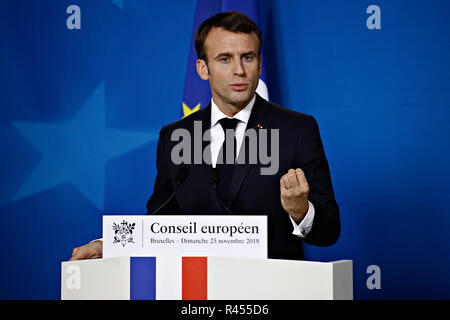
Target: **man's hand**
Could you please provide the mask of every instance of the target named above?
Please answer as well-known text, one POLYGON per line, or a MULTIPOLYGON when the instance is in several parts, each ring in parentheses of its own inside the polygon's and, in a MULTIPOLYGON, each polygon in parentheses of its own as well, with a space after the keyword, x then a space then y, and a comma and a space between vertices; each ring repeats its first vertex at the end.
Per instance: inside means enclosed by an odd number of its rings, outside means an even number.
POLYGON ((86 259, 91 259, 102 258, 102 245, 103 245, 102 241, 98 240, 89 243, 80 247, 75 248, 73 251, 72 256, 69 261, 77 260, 86 259))
POLYGON ((280 183, 281 203, 285 211, 289 213, 292 218, 298 223, 302 221, 306 214, 308 210, 309 206, 308 199, 309 189, 309 185, 305 177, 303 170, 299 168, 295 169, 291 169, 280 179, 280 183))

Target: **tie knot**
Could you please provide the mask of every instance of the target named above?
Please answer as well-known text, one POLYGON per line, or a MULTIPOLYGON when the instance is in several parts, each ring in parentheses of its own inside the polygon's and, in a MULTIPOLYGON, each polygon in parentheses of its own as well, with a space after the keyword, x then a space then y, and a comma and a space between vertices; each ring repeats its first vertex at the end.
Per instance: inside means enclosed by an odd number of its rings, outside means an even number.
POLYGON ((219 122, 221 125, 224 131, 224 132, 228 129, 233 129, 234 131, 239 120, 234 118, 222 118, 224 119, 220 119, 219 122))

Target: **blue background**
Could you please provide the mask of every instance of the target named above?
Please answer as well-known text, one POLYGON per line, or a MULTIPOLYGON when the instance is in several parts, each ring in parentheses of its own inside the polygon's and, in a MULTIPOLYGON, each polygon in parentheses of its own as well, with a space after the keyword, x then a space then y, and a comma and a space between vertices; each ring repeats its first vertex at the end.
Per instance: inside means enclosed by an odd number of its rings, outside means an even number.
MULTIPOLYGON (((101 236, 101 214, 144 214, 146 202, 153 189, 157 137, 162 125, 179 119, 188 59, 196 2, 183 0, 160 1, 116 0, 7 0, 0 3, 0 185, 1 244, 0 299, 60 299, 60 262, 70 258, 72 249, 101 236), (81 8, 81 30, 68 30, 66 8, 74 3, 81 8)), ((267 82, 271 101, 314 116, 318 121, 330 166, 335 193, 341 209, 342 233, 338 244, 325 248, 306 246, 307 259, 314 260, 352 259, 354 263, 354 294, 356 299, 450 299, 449 187, 450 53, 449 1, 279 0, 261 0, 259 4, 263 34, 267 82), (381 7, 381 30, 368 30, 366 9, 371 3, 381 7), (381 270, 381 290, 369 290, 366 285, 368 265, 378 265, 381 270)))

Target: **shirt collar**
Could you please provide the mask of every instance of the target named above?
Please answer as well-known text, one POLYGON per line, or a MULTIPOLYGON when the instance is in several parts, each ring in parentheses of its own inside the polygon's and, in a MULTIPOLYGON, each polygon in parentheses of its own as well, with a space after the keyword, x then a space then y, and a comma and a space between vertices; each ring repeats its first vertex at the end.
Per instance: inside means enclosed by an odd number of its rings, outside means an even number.
MULTIPOLYGON (((246 124, 247 124, 253 107, 256 99, 256 95, 255 93, 251 101, 240 111, 233 117, 231 117, 239 120, 246 124)), ((224 114, 218 107, 215 103, 213 99, 211 99, 211 128, 215 126, 219 121, 220 120, 224 118, 231 118, 224 114)))

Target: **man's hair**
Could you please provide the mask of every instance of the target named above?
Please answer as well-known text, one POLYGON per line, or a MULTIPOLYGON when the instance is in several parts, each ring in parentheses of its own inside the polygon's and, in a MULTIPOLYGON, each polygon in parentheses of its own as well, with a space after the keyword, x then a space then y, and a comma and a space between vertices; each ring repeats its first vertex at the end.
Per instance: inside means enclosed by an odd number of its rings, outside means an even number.
POLYGON ((240 32, 249 34, 255 32, 259 41, 258 56, 260 55, 262 44, 262 34, 256 23, 244 14, 237 11, 228 11, 226 12, 218 13, 202 22, 198 29, 196 31, 194 41, 198 59, 202 59, 208 62, 205 50, 204 43, 208 34, 213 27, 220 27, 228 31, 238 33, 240 32))

